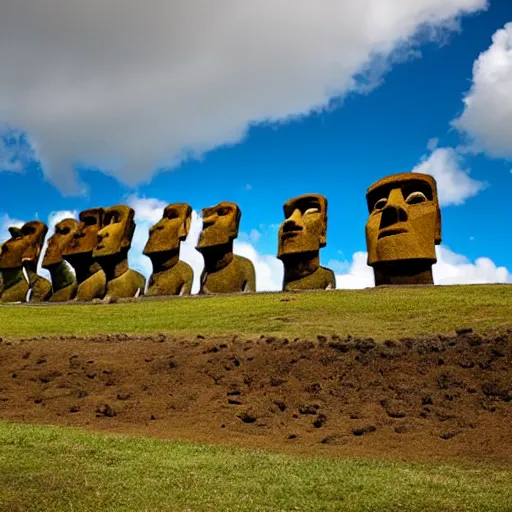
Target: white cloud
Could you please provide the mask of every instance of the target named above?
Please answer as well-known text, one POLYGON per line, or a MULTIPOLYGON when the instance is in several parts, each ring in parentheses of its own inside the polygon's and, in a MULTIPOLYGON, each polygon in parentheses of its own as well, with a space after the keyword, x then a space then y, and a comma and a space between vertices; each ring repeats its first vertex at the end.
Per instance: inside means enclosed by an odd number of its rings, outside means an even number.
POLYGON ((464 110, 460 117, 453 121, 453 125, 461 131, 467 133, 472 141, 472 149, 486 151, 490 156, 497 157, 512 158, 512 23, 508 23, 493 35, 491 46, 478 57, 473 66, 473 76, 471 88, 464 98, 464 110))
POLYGON ((434 282, 441 285, 454 284, 473 284, 496 283, 512 283, 512 273, 505 267, 497 267, 495 263, 487 257, 480 257, 476 259, 474 263, 464 256, 453 252, 448 247, 440 246, 437 250, 438 263, 433 268, 434 282))
POLYGON ((74 162, 99 167, 130 185, 149 179, 157 166, 176 166, 184 157, 199 155, 220 145, 238 143, 251 123, 285 120, 327 106, 330 100, 353 90, 366 92, 377 84, 396 54, 408 55, 417 33, 436 39, 442 31, 457 28, 456 17, 485 8, 488 0, 261 0, 257 2, 234 0, 148 0, 144 3, 113 0, 66 1, 62 0, 19 0, 2 2, 0 37, 0 120, 28 132, 49 179, 67 193, 81 190, 71 169, 74 162), (363 84, 357 84, 356 75, 364 77, 363 84))
POLYGON ((435 150, 438 146, 439 142, 439 139, 437 138, 432 138, 428 140, 427 145, 427 149, 431 152, 435 150))
POLYGON ((367 253, 360 251, 353 254, 351 262, 339 262, 340 266, 336 265, 336 260, 329 262, 328 267, 332 268, 336 274, 336 289, 357 289, 375 286, 375 282, 372 268, 367 265, 367 253))
POLYGON ((469 171, 461 168, 461 157, 454 148, 437 148, 425 159, 416 166, 412 171, 431 175, 436 179, 440 206, 457 205, 463 204, 467 199, 476 195, 486 187, 486 183, 474 179, 469 176, 469 171))

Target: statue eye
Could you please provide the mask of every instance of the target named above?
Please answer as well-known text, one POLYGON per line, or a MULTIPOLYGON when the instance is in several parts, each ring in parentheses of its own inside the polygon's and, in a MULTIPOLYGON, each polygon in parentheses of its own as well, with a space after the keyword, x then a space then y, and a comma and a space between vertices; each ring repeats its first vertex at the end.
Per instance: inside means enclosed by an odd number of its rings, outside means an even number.
POLYGON ((422 203, 427 201, 427 197, 422 192, 416 191, 418 192, 413 192, 407 196, 406 201, 407 204, 417 204, 422 203))
POLYGON ((319 208, 311 207, 313 208, 307 208, 309 209, 305 210, 304 215, 315 213, 319 213, 319 208))
POLYGON ((375 203, 374 207, 374 211, 377 210, 383 209, 386 205, 387 203, 387 199, 385 198, 381 198, 375 203))

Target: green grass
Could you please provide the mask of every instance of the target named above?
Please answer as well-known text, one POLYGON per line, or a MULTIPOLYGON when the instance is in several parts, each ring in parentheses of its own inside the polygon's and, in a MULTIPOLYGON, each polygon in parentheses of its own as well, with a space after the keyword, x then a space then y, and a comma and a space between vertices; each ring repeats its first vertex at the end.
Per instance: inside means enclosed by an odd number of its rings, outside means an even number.
POLYGON ((44 305, 40 306, 6 305, 0 306, 0 335, 7 337, 24 337, 44 335, 90 335, 102 333, 151 333, 166 332, 185 335, 239 334, 243 335, 272 334, 291 336, 314 336, 318 334, 333 334, 371 337, 381 339, 430 333, 448 333, 461 326, 483 330, 512 327, 512 285, 476 285, 472 286, 405 287, 288 294, 261 294, 191 298, 175 298, 168 300, 144 300, 137 302, 94 305, 44 305))
POLYGON ((100 435, 71 429, 27 426, 0 423, 0 511, 92 511, 279 511, 283 510, 320 511, 503 511, 512 509, 512 470, 503 468, 325 458, 304 458, 226 447, 197 445, 150 439, 100 435))

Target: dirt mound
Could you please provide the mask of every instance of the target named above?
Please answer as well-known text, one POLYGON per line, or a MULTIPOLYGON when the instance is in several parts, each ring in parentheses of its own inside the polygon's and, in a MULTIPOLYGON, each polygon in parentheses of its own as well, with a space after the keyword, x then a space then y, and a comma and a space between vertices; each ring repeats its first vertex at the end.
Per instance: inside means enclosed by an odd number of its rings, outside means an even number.
POLYGON ((415 459, 445 459, 456 458, 489 459, 510 463, 512 456, 512 330, 502 335, 484 336, 462 329, 456 335, 376 343, 372 340, 320 336, 312 341, 262 337, 258 339, 229 338, 178 340, 163 335, 139 336, 115 335, 81 339, 64 337, 0 342, 0 418, 5 420, 74 426, 203 442, 233 443, 254 448, 270 448, 296 453, 372 456, 415 459))

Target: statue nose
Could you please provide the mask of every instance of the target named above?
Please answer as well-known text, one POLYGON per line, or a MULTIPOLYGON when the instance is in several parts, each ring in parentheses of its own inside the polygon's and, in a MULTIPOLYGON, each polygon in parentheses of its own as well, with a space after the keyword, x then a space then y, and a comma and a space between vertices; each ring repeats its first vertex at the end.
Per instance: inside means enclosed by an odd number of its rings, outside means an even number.
POLYGON ((212 215, 203 219, 203 228, 206 228, 211 226, 216 222, 217 218, 217 216, 214 216, 212 215))
POLYGON ((286 220, 283 226, 283 232, 286 233, 286 232, 299 231, 303 230, 303 227, 298 224, 295 220, 286 220))
POLYGON ((392 225, 400 222, 404 222, 408 220, 407 212, 401 207, 397 205, 388 205, 383 210, 381 219, 380 228, 381 229, 388 227, 392 225))

